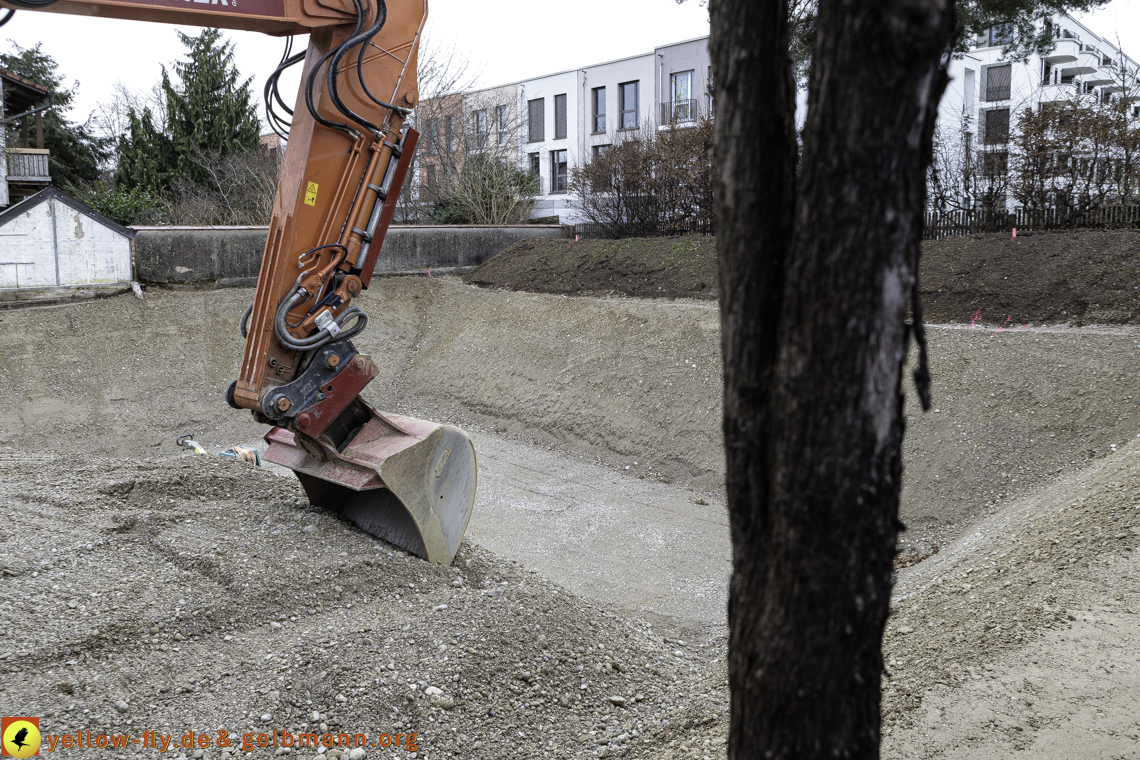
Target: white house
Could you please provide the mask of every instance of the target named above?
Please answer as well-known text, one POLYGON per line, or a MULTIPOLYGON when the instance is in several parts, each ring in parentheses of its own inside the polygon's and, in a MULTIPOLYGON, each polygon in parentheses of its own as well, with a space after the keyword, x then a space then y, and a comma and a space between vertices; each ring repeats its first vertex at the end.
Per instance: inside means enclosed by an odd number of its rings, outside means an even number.
POLYGON ((968 52, 952 59, 949 69, 950 81, 939 108, 937 140, 941 142, 941 155, 981 156, 985 174, 994 181, 999 195, 998 204, 1013 209, 1016 201, 1001 189, 1007 181, 1010 135, 1022 110, 1078 94, 1091 95, 1099 99, 1122 99, 1132 104, 1133 114, 1140 119, 1140 90, 1137 86, 1140 69, 1134 59, 1126 55, 1109 39, 1095 34, 1087 27, 1062 13, 1044 21, 1055 40, 1052 50, 1042 56, 1034 55, 1022 63, 1003 57, 1002 48, 1012 30, 996 26, 973 40, 968 52))
POLYGON ((99 214, 53 187, 49 187, 0 213, 0 289, 60 287, 125 284, 131 280, 131 242, 134 232, 99 214))

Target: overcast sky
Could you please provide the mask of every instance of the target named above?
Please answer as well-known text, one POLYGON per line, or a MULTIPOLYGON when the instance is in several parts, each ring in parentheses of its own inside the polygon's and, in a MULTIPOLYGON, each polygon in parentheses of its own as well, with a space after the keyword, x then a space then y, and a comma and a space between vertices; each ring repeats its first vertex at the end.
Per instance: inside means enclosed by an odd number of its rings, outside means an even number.
MULTIPOLYGON (((695 0, 679 4, 674 0, 580 0, 574 3, 536 3, 531 0, 431 0, 427 35, 436 43, 448 44, 469 61, 480 85, 489 86, 652 51, 655 46, 709 34, 707 11, 695 0)), ((199 29, 20 10, 0 32, 3 48, 11 49, 11 41, 26 48, 42 41, 44 51, 56 59, 69 83, 76 79, 80 85, 72 120, 83 120, 109 94, 118 80, 136 92, 147 89, 160 78, 160 64, 179 58, 184 50, 175 33, 175 27, 194 35, 199 29)), ((1140 61, 1140 0, 1114 0, 1099 11, 1079 16, 1096 34, 1119 40, 1127 54, 1140 61)), ((257 33, 225 32, 235 42, 238 68, 246 76, 253 76, 257 92, 280 58, 284 41, 257 33)))

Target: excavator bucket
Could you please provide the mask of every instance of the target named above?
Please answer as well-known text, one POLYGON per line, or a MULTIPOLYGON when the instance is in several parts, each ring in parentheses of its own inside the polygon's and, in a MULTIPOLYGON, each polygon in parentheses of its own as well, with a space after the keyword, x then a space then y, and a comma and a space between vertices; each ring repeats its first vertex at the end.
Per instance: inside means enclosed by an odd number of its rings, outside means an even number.
POLYGON ((334 510, 369 533, 436 564, 451 564, 470 520, 476 488, 477 473, 475 453, 470 439, 457 428, 393 414, 379 413, 356 398, 365 420, 338 450, 321 437, 313 438, 275 426, 264 436, 269 445, 263 459, 294 470, 312 504, 334 510))

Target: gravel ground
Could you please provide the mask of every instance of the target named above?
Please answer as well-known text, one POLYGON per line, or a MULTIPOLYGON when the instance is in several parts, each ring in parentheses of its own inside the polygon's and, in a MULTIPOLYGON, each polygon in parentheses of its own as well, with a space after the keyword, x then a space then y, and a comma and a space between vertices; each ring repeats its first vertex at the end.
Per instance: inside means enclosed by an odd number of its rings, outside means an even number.
MULTIPOLYGON (((245 464, 201 455, 136 463, 9 455, 0 458, 0 497, 8 506, 0 553, 4 592, 0 615, 5 635, 0 657, 10 673, 0 698, 3 713, 40 715, 45 735, 82 731, 138 736, 148 729, 179 738, 189 730, 213 737, 271 731, 367 734, 416 733, 419 757, 667 756, 672 741, 719 751, 717 727, 725 709, 723 642, 662 638, 645 622, 604 610, 468 543, 450 569, 430 565, 390 548, 304 501, 299 486, 245 464)), ((370 756, 412 757, 409 752, 368 747, 370 756)), ((106 756, 93 748, 74 756, 106 756)), ((274 753, 254 747, 254 757, 274 753)))
MULTIPOLYGON (((0 500, 9 519, 0 527, 0 657, 0 713, 41 715, 46 735, 75 732, 233 735, 289 731, 416 734, 416 757, 598 757, 698 758, 723 756, 726 702, 723 625, 690 625, 601 600, 583 572, 570 590, 469 540, 451 569, 408 558, 304 501, 296 482, 236 461, 173 452, 173 436, 192 431, 213 450, 256 439, 260 428, 220 403, 241 346, 231 335, 250 291, 149 292, 143 302, 127 296, 80 306, 0 313, 8 342, 0 356, 0 399, 12 412, 0 426, 0 500)), ((1126 327, 1089 329, 1060 326, 1011 331, 939 328, 931 331, 937 412, 909 420, 903 516, 911 526, 886 645, 889 675, 884 679, 885 757, 990 758, 1027 750, 1035 757, 1135 757, 1140 677, 1135 548, 1140 532, 1136 357, 1140 331, 1126 327)), ((510 444, 500 453, 519 469, 551 470, 586 461, 619 489, 648 480, 690 502, 706 488, 717 505, 719 394, 714 311, 700 303, 564 297, 479 290, 451 280, 403 279, 378 283, 365 302, 378 320, 363 348, 384 359, 385 374, 370 389, 381 406, 457 423, 510 444)), ((411 757, 402 749, 367 747, 369 757, 411 757)), ((159 751, 133 744, 121 757, 158 756, 159 751)), ((69 749, 66 756, 107 757, 106 749, 69 749)), ((271 747, 251 747, 252 757, 289 754, 271 747)))

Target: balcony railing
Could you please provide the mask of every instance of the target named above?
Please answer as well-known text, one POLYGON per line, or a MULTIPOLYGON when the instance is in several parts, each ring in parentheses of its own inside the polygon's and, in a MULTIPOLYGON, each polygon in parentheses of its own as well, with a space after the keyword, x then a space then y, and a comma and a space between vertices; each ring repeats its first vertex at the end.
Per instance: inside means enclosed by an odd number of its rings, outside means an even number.
POLYGON ((678 100, 662 103, 660 123, 664 125, 696 122, 699 118, 699 101, 694 99, 678 100))
POLYGON ((50 183, 49 158, 50 151, 46 149, 24 148, 7 148, 7 172, 6 177, 9 182, 29 182, 50 183))

